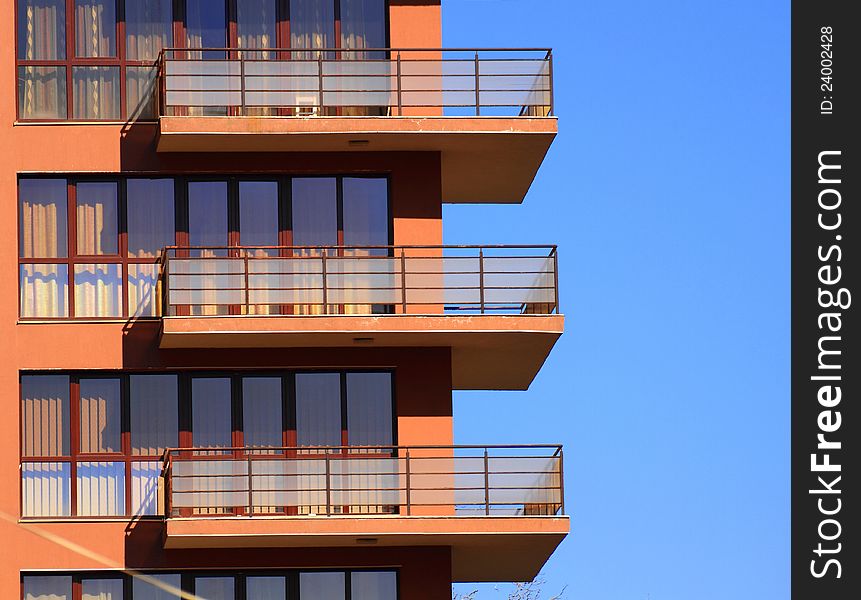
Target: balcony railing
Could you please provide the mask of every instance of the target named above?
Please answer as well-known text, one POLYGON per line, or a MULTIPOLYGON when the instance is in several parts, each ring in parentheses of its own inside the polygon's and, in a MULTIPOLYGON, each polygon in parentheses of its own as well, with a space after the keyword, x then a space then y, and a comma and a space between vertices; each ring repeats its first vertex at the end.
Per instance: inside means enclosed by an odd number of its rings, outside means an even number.
POLYGON ((158 113, 163 116, 440 116, 520 116, 543 117, 553 115, 552 52, 546 49, 321 49, 317 50, 275 49, 164 49, 159 57, 158 113))
POLYGON ((161 485, 164 513, 167 517, 242 516, 324 516, 347 515, 456 516, 550 516, 564 512, 562 446, 414 446, 251 448, 221 448, 171 449, 166 451, 161 485))
POLYGON ((529 246, 247 247, 171 247, 164 250, 161 259, 162 312, 165 316, 214 315, 349 315, 374 314, 558 314, 557 250, 555 246, 529 246))

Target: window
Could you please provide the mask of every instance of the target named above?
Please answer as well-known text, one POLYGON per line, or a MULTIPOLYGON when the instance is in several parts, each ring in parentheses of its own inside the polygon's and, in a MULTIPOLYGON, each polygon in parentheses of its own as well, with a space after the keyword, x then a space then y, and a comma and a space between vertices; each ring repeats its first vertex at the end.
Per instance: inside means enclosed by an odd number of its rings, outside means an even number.
MULTIPOLYGON (((155 62, 161 49, 176 46, 190 48, 296 48, 307 52, 294 52, 290 59, 316 58, 315 48, 384 48, 387 44, 387 0, 146 0, 17 0, 18 118, 25 120, 117 120, 154 118, 155 62), (66 53, 68 40, 72 56, 66 53), (66 22, 73 24, 67 32, 66 22)), ((189 114, 226 114, 222 107, 189 110, 189 114)), ((189 53, 191 57, 224 58, 223 52, 189 53)), ((353 53, 353 58, 384 58, 383 53, 368 54, 353 53)), ((261 51, 254 56, 269 59, 271 54, 261 51)), ((271 109, 261 108, 257 114, 273 114, 271 109)), ((341 58, 341 54, 331 53, 327 58, 341 58)))
POLYGON ((208 572, 141 573, 130 575, 108 571, 88 573, 24 574, 21 579, 24 600, 72 600, 73 588, 80 588, 75 597, 84 600, 124 600, 124 590, 130 591, 130 600, 171 600, 179 598, 182 593, 210 600, 233 600, 238 597, 253 600, 334 600, 349 598, 353 600, 397 600, 397 572, 392 570, 363 570, 275 571, 263 570, 238 573, 234 571, 208 572))
POLYGON ((24 374, 20 380, 22 502, 24 517, 36 517, 156 515, 156 489, 165 449, 187 447, 203 448, 199 453, 216 455, 233 446, 253 447, 256 453, 284 454, 284 446, 383 446, 383 455, 394 442, 394 406, 391 371, 309 372, 271 371, 252 374, 223 372, 204 375, 187 373, 24 374))
MULTIPOLYGON (((233 177, 221 180, 187 180, 183 178, 72 178, 22 177, 19 181, 19 245, 20 317, 29 319, 154 317, 158 316, 158 261, 164 248, 178 245, 207 247, 190 253, 199 257, 228 256, 227 246, 284 246, 283 250, 260 248, 249 250, 249 256, 264 258, 290 252, 319 257, 319 249, 287 250, 286 246, 373 246, 377 248, 329 249, 329 256, 387 255, 391 232, 387 177, 280 177, 267 180, 233 177)), ((307 278, 301 268, 291 278, 270 273, 279 266, 259 261, 261 275, 252 276, 249 313, 276 314, 283 311, 268 288, 272 286, 297 290, 294 311, 309 315, 322 312, 316 263, 307 263, 307 278)), ((343 303, 329 305, 329 312, 385 312, 386 305, 349 304, 360 292, 343 289, 343 303)), ((226 314, 223 294, 207 293, 193 301, 214 304, 194 307, 195 314, 226 314)), ((369 284, 381 289, 396 287, 394 282, 382 279, 392 274, 367 274, 369 284)), ((223 273, 211 280, 222 288, 236 287, 233 280, 223 273)))

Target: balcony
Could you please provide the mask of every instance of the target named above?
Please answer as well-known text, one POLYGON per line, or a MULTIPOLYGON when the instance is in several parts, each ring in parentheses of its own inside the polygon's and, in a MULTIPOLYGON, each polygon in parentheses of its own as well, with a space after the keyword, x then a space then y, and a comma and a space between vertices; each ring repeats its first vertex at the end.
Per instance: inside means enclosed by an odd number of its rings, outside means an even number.
POLYGON ((443 49, 320 50, 308 53, 288 50, 167 49, 160 55, 158 90, 159 135, 156 149, 161 152, 276 152, 412 151, 441 153, 444 202, 488 202, 521 203, 557 131, 553 102, 552 52, 545 49, 505 49, 483 50, 443 49))
POLYGON ((313 547, 396 546, 451 546, 455 581, 529 580, 534 577, 570 528, 564 513, 562 448, 558 446, 422 446, 418 447, 367 447, 184 449, 167 451, 159 491, 161 508, 166 518, 165 548, 313 547))
POLYGON ((526 389, 542 365, 563 329, 563 317, 558 312, 557 254, 554 246, 451 246, 343 247, 254 247, 166 248, 161 258, 162 324, 159 346, 166 348, 448 347, 452 349, 452 376, 455 389, 526 389))

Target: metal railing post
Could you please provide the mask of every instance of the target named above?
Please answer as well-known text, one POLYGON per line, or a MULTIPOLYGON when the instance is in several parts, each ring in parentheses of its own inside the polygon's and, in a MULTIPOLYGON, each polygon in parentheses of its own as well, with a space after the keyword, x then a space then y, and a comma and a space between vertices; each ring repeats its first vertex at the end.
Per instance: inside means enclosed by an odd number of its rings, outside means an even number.
POLYGON ((483 248, 479 248, 479 284, 480 306, 480 313, 483 314, 485 313, 485 296, 484 273, 484 261, 483 248))
POLYGON ((406 476, 405 488, 406 496, 406 511, 408 516, 411 515, 411 471, 410 454, 410 450, 408 447, 406 451, 405 472, 406 476))
POLYGON ((331 481, 330 460, 329 453, 325 453, 325 464, 326 494, 326 513, 327 517, 332 515, 331 504, 331 481))
POLYGON ((397 75, 396 79, 397 89, 397 96, 398 116, 403 116, 402 99, 402 75, 401 54, 398 50, 397 57, 397 75))
POLYGON ((163 271, 162 274, 163 298, 164 305, 162 308, 162 316, 170 316, 170 297, 169 274, 169 258, 168 251, 166 249, 163 254, 164 258, 162 266, 163 271))
POLYGON ((552 251, 553 255, 554 283, 554 306, 556 314, 560 314, 559 301, 559 294, 558 271, 558 251, 555 246, 552 251))
POLYGON ((402 308, 403 314, 407 314, 406 287, 406 270, 405 249, 401 248, 401 276, 402 308))
POLYGON ((247 474, 248 496, 248 512, 249 516, 253 515, 254 510, 253 499, 253 486, 252 465, 252 461, 250 453, 247 457, 247 474))
POLYGON ((327 264, 326 260, 327 256, 327 250, 323 248, 321 269, 322 277, 322 300, 323 304, 322 309, 322 314, 328 314, 328 308, 327 275, 327 264))
POLYGON ((549 111, 548 116, 553 116, 555 112, 555 107, 553 75, 553 60, 552 51, 548 51, 547 56, 548 64, 549 94, 549 111))
POLYGON ((243 258, 244 267, 245 309, 246 315, 250 314, 250 292, 249 269, 249 264, 248 255, 245 251, 243 258))
POLYGON ((245 58, 244 53, 240 52, 239 54, 240 72, 240 102, 241 100, 240 109, 240 114, 244 116, 246 113, 246 99, 245 66, 245 58))
POLYGON ((475 61, 474 65, 475 77, 475 112, 476 116, 480 116, 480 79, 479 54, 477 50, 475 53, 475 61))
POLYGON ((318 69, 319 95, 318 99, 319 107, 319 116, 323 116, 323 98, 324 86, 323 63, 323 59, 322 52, 318 54, 318 69))
POLYGON ((485 514, 490 515, 489 480, 489 461, 488 450, 485 446, 484 451, 484 474, 485 496, 485 514))
MULTIPOLYGON (((559 512, 564 515, 565 513, 564 483, 564 469, 563 450, 561 446, 559 449, 559 484, 558 489, 560 496, 560 507, 559 512)), ((556 514, 555 510, 553 514, 556 514)))

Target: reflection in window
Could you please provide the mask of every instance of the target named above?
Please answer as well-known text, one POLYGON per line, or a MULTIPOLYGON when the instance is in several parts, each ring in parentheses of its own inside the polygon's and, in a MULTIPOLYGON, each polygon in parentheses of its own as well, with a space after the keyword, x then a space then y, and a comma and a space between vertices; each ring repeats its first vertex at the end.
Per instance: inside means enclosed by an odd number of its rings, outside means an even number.
POLYGON ((77 475, 77 516, 121 516, 126 514, 125 503, 125 462, 79 462, 76 467, 77 475))
POLYGON ((337 245, 338 241, 337 197, 335 178, 294 178, 292 182, 292 211, 293 243, 297 246, 326 246, 337 245))
POLYGON ((24 600, 71 600, 72 596, 72 576, 25 576, 23 579, 23 596, 24 600))
POLYGON ((127 66, 126 71, 126 111, 129 119, 150 119, 156 117, 155 100, 156 81, 158 70, 157 66, 127 66))
POLYGON ((230 447, 232 430, 231 417, 231 380, 227 378, 193 378, 192 383, 192 433, 194 446, 204 448, 223 448, 230 447))
POLYGON ((120 382, 118 378, 80 379, 80 453, 121 453, 121 413, 120 382))
POLYGON ((396 600, 397 596, 397 577, 395 572, 358 571, 351 573, 351 600, 396 600))
POLYGON ((128 256, 133 257, 158 257, 163 247, 175 245, 175 228, 174 183, 173 179, 127 179, 128 256))
POLYGON ((65 517, 71 515, 71 489, 70 464, 66 462, 37 462, 21 464, 22 481, 21 485, 22 493, 22 515, 26 517, 65 517))
POLYGON ((282 576, 248 576, 246 580, 246 597, 250 600, 287 600, 287 593, 286 578, 282 576))
POLYGON ((65 56, 65 35, 66 31, 65 6, 65 0, 18 0, 18 59, 23 60, 63 60, 65 56))
MULTIPOLYGON (((386 32, 386 0, 340 0, 341 42, 341 47, 354 49, 373 48, 378 49, 387 47, 386 32)), ((350 58, 384 58, 383 53, 375 53, 371 55, 355 53, 350 58)))
POLYGON ((119 68, 107 66, 76 66, 72 68, 73 88, 73 118, 85 120, 118 120, 121 114, 120 109, 119 68))
POLYGON ((20 205, 19 240, 20 256, 24 258, 42 258, 63 257, 67 256, 67 185, 65 179, 21 179, 19 183, 19 201, 20 205))
POLYGON ((67 119, 66 68, 61 66, 21 66, 18 70, 18 97, 19 115, 21 119, 42 119, 46 120, 67 119))
POLYGON ((22 433, 22 456, 68 456, 70 452, 70 416, 69 377, 64 375, 29 375, 21 377, 21 411, 22 433))
POLYGON ((195 181, 188 184, 188 204, 189 242, 191 246, 227 246, 228 224, 227 193, 227 181, 195 181))
POLYGON ((132 597, 136 600, 172 600, 182 597, 177 593, 173 593, 162 588, 168 587, 179 592, 181 588, 181 576, 178 574, 150 574, 144 579, 137 577, 133 578, 132 583, 132 597), (162 587, 156 585, 148 580, 155 580, 159 582, 162 587))
POLYGON ((178 384, 176 375, 130 375, 130 384, 131 449, 133 455, 152 456, 160 455, 166 448, 178 446, 178 384))
MULTIPOLYGON (((344 245, 349 246, 387 246, 389 242, 388 179, 378 178, 348 178, 343 179, 343 209, 344 245)), ((383 249, 367 253, 387 255, 387 251, 383 249)))
POLYGON ((94 579, 83 578, 81 583, 82 591, 82 600, 123 600, 123 580, 120 578, 92 578, 94 579))
POLYGON ((388 446, 393 443, 392 426, 393 421, 392 382, 390 373, 348 373, 346 377, 347 383, 347 424, 349 444, 353 446, 388 446))
POLYGON ((195 580, 195 595, 206 600, 234 600, 234 577, 197 577, 195 580))
POLYGON ((244 445, 248 447, 279 447, 283 445, 282 435, 283 419, 281 384, 281 379, 277 377, 243 377, 242 383, 243 419, 244 445))
MULTIPOLYGON (((334 48, 334 2, 322 2, 318 0, 289 0, 291 48, 313 49, 318 48, 334 48)), ((317 58, 314 53, 307 52, 305 53, 294 53, 294 58, 317 58)))
MULTIPOLYGON (((186 46, 190 48, 225 48, 227 44, 226 36, 227 30, 225 0, 186 0, 186 46)), ((206 53, 191 53, 193 58, 199 58, 203 54, 203 58, 220 58, 224 57, 224 52, 206 52, 206 53)))
POLYGON ((116 0, 75 0, 75 28, 76 56, 90 58, 116 56, 116 0))
POLYGON ((307 598, 333 600, 344 600, 345 596, 345 573, 341 572, 304 572, 299 575, 300 598, 307 599, 307 598))
POLYGON ((162 49, 171 45, 172 33, 172 0, 148 0, 144 1, 126 1, 125 6, 126 57, 128 60, 155 61, 162 49))
POLYGON ((135 516, 148 515, 156 515, 158 508, 157 492, 158 488, 158 478, 162 469, 162 461, 136 461, 131 463, 131 514, 135 516))
MULTIPOLYGON (((277 47, 277 0, 236 0, 238 47, 243 48, 272 48, 277 47)), ((250 58, 269 59, 269 53, 251 53, 250 58)))
POLYGON ((278 183, 273 181, 240 181, 239 186, 240 224, 240 245, 247 246, 278 246, 279 221, 278 206, 278 183))
POLYGON ((116 255, 118 251, 118 216, 117 199, 118 187, 116 182, 81 182, 76 185, 76 208, 77 220, 76 224, 77 254, 82 256, 101 255, 116 255))
POLYGON ((300 373, 295 376, 296 398, 296 413, 297 445, 302 446, 341 446, 341 410, 340 375, 336 373, 300 373))
POLYGON ((122 313, 122 293, 121 264, 77 264, 74 271, 75 281, 75 316, 80 317, 120 317, 122 313))
POLYGON ((158 286, 159 264, 129 264, 128 269, 128 277, 129 317, 153 317, 158 316, 157 311, 158 302, 156 297, 158 286))
POLYGON ((69 317, 68 304, 68 266, 64 264, 23 264, 20 268, 20 309, 22 317, 69 317))

